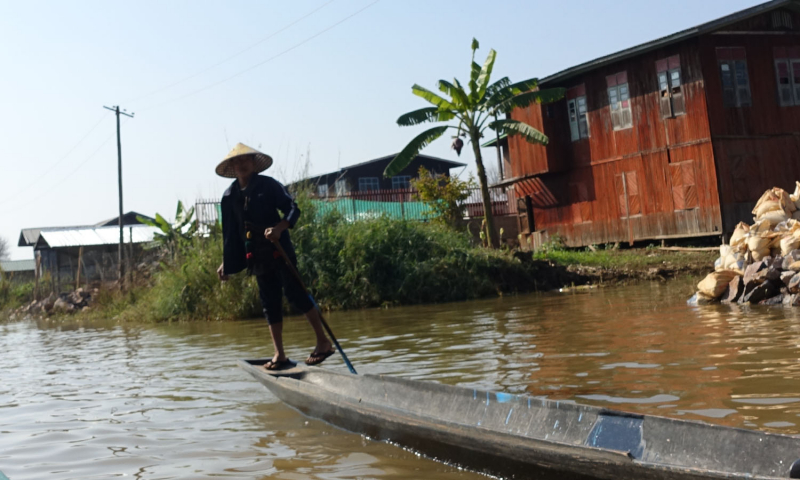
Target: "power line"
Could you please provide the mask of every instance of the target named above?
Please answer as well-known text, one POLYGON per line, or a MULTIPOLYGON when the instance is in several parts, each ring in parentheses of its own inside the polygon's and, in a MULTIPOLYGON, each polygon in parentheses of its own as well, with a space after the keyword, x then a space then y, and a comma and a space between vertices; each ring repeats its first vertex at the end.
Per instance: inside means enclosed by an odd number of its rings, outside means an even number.
POLYGON ((335 1, 336 0, 330 0, 308 13, 267 36, 259 40, 253 44, 226 58, 196 73, 177 81, 130 100, 127 102, 131 103, 150 96, 175 86, 196 77, 213 69, 231 60, 265 42, 304 20, 335 1))
POLYGON ((41 175, 37 175, 31 182, 7 197, 3 198, 0 204, 6 203, 7 201, 16 197, 22 192, 27 190, 56 168, 62 161, 69 157, 72 152, 76 150, 89 135, 94 132, 94 131, 107 116, 108 115, 103 114, 98 121, 75 145, 65 154, 49 167, 46 167, 41 175))
MULTIPOLYGON (((30 206, 40 201, 48 195, 54 192, 54 189, 64 183, 99 153, 102 149, 116 134, 114 132, 108 136, 92 154, 87 157, 68 174, 56 182, 51 185, 40 195, 35 196, 32 200, 27 197, 25 207, 30 206)), ((1 211, 0 213, 5 213, 17 210, 21 207, 16 207, 1 211)), ((129 119, 124 119, 123 124, 129 119)))
POLYGON ((151 107, 143 109, 139 109, 139 111, 156 109, 181 100, 217 86, 261 66, 286 54, 305 44, 331 30, 354 17, 378 3, 381 0, 376 0, 335 23, 285 50, 277 54, 221 80, 202 88, 184 95, 151 107))

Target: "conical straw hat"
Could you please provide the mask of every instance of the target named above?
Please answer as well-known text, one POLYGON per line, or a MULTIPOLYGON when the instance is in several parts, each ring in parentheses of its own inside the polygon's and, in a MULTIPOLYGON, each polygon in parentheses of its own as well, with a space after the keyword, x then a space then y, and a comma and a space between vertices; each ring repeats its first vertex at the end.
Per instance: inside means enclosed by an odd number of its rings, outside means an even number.
POLYGON ((223 161, 219 163, 215 170, 218 175, 229 178, 236 178, 235 171, 231 162, 232 159, 248 155, 252 156, 254 161, 255 170, 256 174, 267 169, 272 165, 273 161, 270 156, 256 150, 239 142, 228 154, 223 161))

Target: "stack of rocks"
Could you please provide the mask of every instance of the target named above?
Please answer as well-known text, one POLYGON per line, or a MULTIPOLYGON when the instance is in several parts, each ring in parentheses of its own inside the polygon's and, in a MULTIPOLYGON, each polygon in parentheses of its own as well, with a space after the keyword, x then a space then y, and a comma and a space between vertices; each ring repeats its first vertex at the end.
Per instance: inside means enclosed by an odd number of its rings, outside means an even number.
POLYGON ((792 195, 780 188, 769 189, 761 198, 753 211, 755 224, 748 225, 743 222, 738 225, 730 240, 730 244, 720 246, 720 257, 715 263, 715 270, 699 283, 697 294, 690 299, 690 303, 697 304, 716 302, 800 306, 800 181, 792 195))
POLYGON ((21 307, 12 312, 9 317, 12 320, 32 316, 36 317, 46 315, 70 313, 89 310, 92 299, 91 293, 81 288, 69 293, 51 294, 40 301, 34 300, 28 304, 21 307))

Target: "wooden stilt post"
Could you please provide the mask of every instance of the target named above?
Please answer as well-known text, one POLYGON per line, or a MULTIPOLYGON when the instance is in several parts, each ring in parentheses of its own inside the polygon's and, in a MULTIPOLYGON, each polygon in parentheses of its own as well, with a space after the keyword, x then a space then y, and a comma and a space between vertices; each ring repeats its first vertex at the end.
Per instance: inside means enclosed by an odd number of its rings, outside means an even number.
POLYGON ((81 273, 83 261, 83 246, 79 246, 79 253, 77 270, 76 279, 75 289, 77 290, 79 288, 80 284, 81 277, 81 273))
POLYGON ((39 301, 39 282, 40 278, 41 260, 41 255, 37 252, 35 255, 35 275, 34 296, 34 300, 39 301))

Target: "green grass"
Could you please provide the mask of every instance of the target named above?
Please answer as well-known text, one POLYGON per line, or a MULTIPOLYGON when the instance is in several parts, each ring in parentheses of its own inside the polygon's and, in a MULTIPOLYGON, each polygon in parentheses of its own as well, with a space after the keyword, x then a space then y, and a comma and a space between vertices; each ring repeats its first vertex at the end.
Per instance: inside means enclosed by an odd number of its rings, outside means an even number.
POLYGON ((4 273, 0 272, 0 311, 13 309, 28 303, 33 299, 34 281, 20 283, 13 282, 6 278, 4 273))
POLYGON ((696 269, 713 268, 713 262, 720 255, 716 252, 676 252, 664 251, 654 247, 621 249, 616 250, 599 248, 595 251, 588 249, 568 249, 550 246, 534 254, 534 259, 549 260, 561 265, 578 265, 608 269, 646 270, 650 268, 663 266, 667 264, 673 267, 698 268, 696 269))

